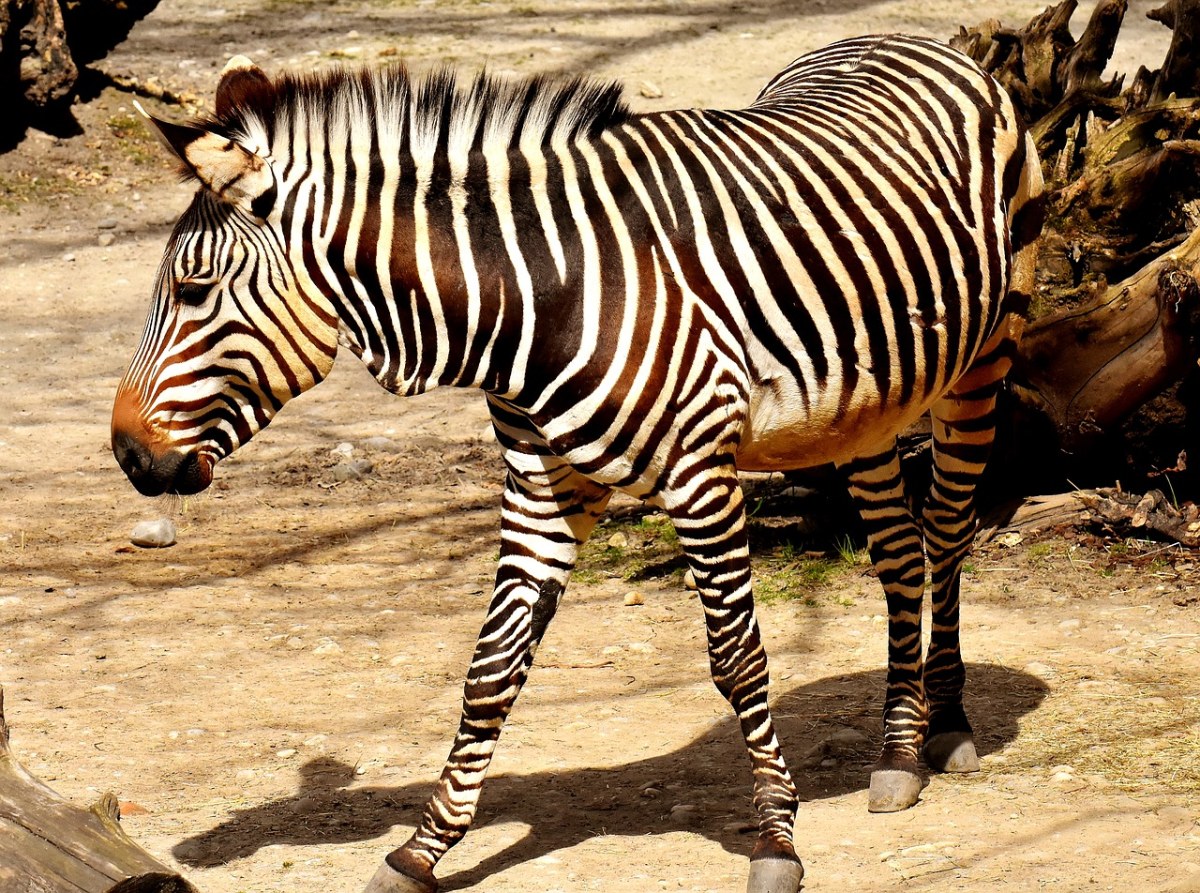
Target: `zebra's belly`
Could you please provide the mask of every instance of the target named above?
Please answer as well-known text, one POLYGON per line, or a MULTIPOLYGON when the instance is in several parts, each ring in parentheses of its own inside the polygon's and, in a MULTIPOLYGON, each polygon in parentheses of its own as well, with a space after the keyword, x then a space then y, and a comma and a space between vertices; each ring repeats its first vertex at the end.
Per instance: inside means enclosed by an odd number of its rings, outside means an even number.
POLYGON ((752 388, 747 422, 743 429, 737 459, 739 468, 749 471, 781 471, 810 467, 874 453, 885 446, 895 435, 917 419, 927 407, 923 404, 881 406, 877 399, 863 398, 841 405, 832 396, 806 403, 798 392, 773 383, 752 388))

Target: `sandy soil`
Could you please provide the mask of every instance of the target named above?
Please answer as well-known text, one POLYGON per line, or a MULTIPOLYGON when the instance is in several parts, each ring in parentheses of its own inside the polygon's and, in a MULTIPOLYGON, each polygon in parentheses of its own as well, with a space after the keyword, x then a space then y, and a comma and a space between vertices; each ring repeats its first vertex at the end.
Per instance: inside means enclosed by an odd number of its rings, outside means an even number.
MULTIPOLYGON (((455 730, 462 677, 490 587, 502 472, 478 395, 446 391, 401 403, 377 389, 351 358, 220 469, 210 494, 169 504, 143 500, 126 483, 107 449, 111 393, 136 343, 165 233, 188 198, 134 117, 129 96, 107 90, 77 108, 82 133, 58 138, 35 133, 0 161, 0 662, 14 746, 29 769, 81 804, 111 789, 126 803, 128 832, 208 893, 356 890, 411 829, 455 730), (134 522, 167 513, 181 525, 177 546, 145 552, 127 544, 134 522), (330 472, 343 442, 375 464, 368 477, 339 484, 330 472)), ((809 890, 1200 890, 1199 669, 1196 558, 1159 545, 1061 537, 984 550, 965 581, 969 703, 985 756, 978 776, 933 779, 919 806, 898 816, 867 816, 864 785, 877 736, 885 639, 877 582, 853 562, 762 607, 782 738, 805 798, 796 827, 809 890)), ((446 891, 739 891, 751 840, 748 766, 727 708, 708 681, 700 613, 669 562, 629 578, 620 560, 592 570, 573 585, 502 743, 475 831, 442 864, 446 891), (644 594, 644 606, 623 605, 631 587, 644 594)), ((847 34, 898 29, 939 35, 990 16, 1024 22, 1042 1, 601 3, 597 2, 276 2, 166 0, 101 67, 207 97, 227 55, 244 51, 269 68, 406 56, 521 73, 560 68, 622 78, 637 108, 744 104, 768 76, 797 54, 847 34)), ((1134 2, 1118 65, 1157 64, 1166 32, 1141 18, 1151 3, 1134 2)), ((600 535, 625 532, 630 567, 656 546, 646 524, 613 521, 600 535)))

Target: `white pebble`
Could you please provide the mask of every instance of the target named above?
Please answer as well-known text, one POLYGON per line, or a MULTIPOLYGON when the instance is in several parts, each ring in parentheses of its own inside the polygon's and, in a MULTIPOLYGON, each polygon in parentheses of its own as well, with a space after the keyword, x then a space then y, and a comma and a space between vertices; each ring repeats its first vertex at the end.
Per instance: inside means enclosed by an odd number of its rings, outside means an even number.
POLYGON ((624 606, 637 606, 644 605, 644 596, 639 592, 635 591, 631 591, 624 596, 624 606))
POLYGON ((156 520, 140 522, 133 528, 130 539, 134 545, 145 548, 159 548, 168 547, 176 543, 176 529, 174 523, 169 519, 164 518, 156 520))

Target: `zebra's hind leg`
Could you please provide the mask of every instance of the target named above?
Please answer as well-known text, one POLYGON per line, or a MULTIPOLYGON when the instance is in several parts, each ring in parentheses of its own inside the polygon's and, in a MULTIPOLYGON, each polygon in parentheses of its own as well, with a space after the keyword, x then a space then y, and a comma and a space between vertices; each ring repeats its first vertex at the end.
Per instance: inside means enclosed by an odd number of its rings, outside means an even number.
POLYGON ((530 669, 538 645, 556 610, 579 549, 607 504, 611 491, 590 481, 534 443, 507 448, 505 458, 509 468, 501 515, 501 550, 494 592, 466 678, 460 725, 443 771, 414 835, 401 847, 389 854, 367 887, 365 893, 436 893, 434 870, 441 857, 464 836, 473 820, 483 782, 503 726, 530 669))
POLYGON ((842 465, 852 495, 862 517, 867 534, 872 561, 885 592, 888 611, 888 666, 884 713, 884 744, 871 778, 867 808, 873 812, 894 812, 914 805, 925 783, 919 760, 927 718, 922 658, 921 619, 925 566, 921 535, 909 505, 894 443, 877 455, 857 458, 842 465))
POLYGON ((945 772, 974 772, 980 768, 971 728, 962 703, 966 672, 960 652, 959 605, 961 571, 976 533, 975 492, 991 451, 995 430, 995 411, 998 386, 1008 370, 1016 336, 1004 325, 969 371, 957 382, 951 392, 932 406, 934 472, 932 488, 923 510, 923 529, 931 570, 932 600, 932 627, 924 678, 930 713, 924 756, 929 768, 945 772))
POLYGON ((747 893, 796 893, 804 873, 793 846, 794 821, 799 798, 783 758, 768 704, 768 664, 754 610, 743 495, 734 468, 729 464, 706 472, 693 469, 664 502, 696 580, 705 617, 712 680, 734 709, 752 762, 755 807, 759 818, 759 835, 752 856, 747 893))

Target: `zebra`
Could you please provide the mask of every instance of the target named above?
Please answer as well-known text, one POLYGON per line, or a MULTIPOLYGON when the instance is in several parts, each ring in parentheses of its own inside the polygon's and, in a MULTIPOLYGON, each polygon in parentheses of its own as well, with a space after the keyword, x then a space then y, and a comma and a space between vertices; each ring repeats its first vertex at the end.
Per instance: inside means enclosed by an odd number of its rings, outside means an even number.
POLYGON ((416 76, 401 65, 270 77, 244 57, 233 57, 220 76, 212 115, 180 124, 146 117, 198 191, 169 238, 144 332, 114 400, 111 441, 116 459, 141 494, 198 493, 211 483, 214 466, 330 372, 339 344, 358 356, 385 389, 406 396, 449 385, 483 390, 506 468, 496 585, 465 681, 461 720, 448 760, 411 838, 387 856, 367 886, 368 893, 433 893, 437 862, 468 830, 499 735, 567 585, 578 551, 617 490, 643 500, 668 514, 700 592, 713 682, 734 709, 750 758, 759 831, 751 856, 748 893, 793 893, 804 874, 792 840, 798 797, 770 716, 767 661, 755 615, 740 470, 773 471, 834 462, 844 470, 888 604, 888 667, 882 750, 869 782, 868 809, 889 812, 914 805, 924 784, 923 769, 974 772, 979 764, 962 698, 964 671, 959 646, 959 578, 976 526, 972 497, 993 441, 996 400, 1025 323, 1044 199, 1034 146, 1003 90, 963 55, 931 39, 894 35, 847 39, 794 60, 744 109, 631 113, 617 85, 587 79, 462 77, 447 69, 416 76), (927 411, 932 416, 934 473, 930 491, 911 505, 899 468, 895 435, 927 411), (927 656, 921 643, 927 554, 933 618, 927 656))

